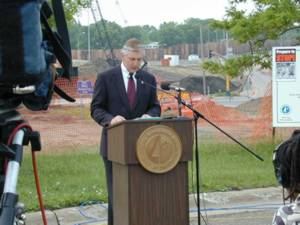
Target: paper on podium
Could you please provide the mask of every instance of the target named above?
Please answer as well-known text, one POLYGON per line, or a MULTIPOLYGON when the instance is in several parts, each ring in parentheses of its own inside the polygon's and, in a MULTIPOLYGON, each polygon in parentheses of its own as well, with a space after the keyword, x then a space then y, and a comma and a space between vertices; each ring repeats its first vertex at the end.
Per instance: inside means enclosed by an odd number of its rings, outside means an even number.
POLYGON ((138 118, 133 119, 135 120, 159 120, 163 118, 160 117, 140 117, 138 118))

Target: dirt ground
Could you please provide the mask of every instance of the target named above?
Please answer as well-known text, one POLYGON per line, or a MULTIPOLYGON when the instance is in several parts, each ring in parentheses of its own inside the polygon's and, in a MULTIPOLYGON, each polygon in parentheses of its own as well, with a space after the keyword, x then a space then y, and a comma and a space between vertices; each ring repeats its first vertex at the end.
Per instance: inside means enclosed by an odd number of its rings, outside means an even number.
POLYGON ((24 117, 32 127, 35 130, 40 132, 41 136, 43 152, 50 153, 58 153, 62 151, 66 151, 81 150, 89 148, 95 148, 95 146, 99 146, 101 132, 102 128, 90 118, 87 117, 88 108, 77 106, 52 106, 47 111, 41 112, 31 112, 23 107, 20 111, 24 117), (64 110, 67 113, 63 113, 64 110))

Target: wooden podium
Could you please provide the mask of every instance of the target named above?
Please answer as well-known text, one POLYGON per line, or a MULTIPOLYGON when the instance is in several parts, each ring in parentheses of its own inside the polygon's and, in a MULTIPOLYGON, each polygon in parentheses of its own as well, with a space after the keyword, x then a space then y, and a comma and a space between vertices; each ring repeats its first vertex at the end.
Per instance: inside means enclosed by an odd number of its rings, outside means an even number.
POLYGON ((108 128, 108 159, 113 162, 113 199, 114 225, 189 225, 189 219, 188 178, 188 161, 192 159, 193 134, 192 123, 192 119, 183 118, 178 119, 150 120, 143 120, 125 121, 122 123, 108 128), (178 150, 177 142, 179 138, 181 150, 178 160, 174 166, 169 158, 176 160, 176 155, 172 156, 173 146, 178 150), (151 159, 142 164, 145 157, 143 152, 149 152, 154 155, 154 164, 151 159), (157 156, 159 163, 165 156, 166 163, 162 166, 157 166, 155 161, 157 156), (139 149, 140 155, 136 154, 139 149), (171 135, 169 140, 167 135, 171 135))

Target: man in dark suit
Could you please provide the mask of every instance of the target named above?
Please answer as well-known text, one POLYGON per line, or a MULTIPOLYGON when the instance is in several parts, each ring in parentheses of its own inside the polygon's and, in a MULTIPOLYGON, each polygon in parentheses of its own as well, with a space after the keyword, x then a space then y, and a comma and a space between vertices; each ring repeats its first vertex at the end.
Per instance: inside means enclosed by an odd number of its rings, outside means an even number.
POLYGON ((157 98, 155 77, 146 71, 140 70, 141 64, 143 61, 144 53, 139 40, 133 38, 128 40, 123 47, 121 51, 122 57, 122 61, 121 65, 99 74, 95 84, 93 98, 91 104, 91 116, 97 123, 103 127, 100 150, 104 162, 106 173, 108 196, 108 225, 113 225, 112 197, 112 163, 107 158, 107 135, 106 126, 113 125, 119 123, 125 120, 133 119, 141 117, 143 118, 160 116, 161 109, 157 98))

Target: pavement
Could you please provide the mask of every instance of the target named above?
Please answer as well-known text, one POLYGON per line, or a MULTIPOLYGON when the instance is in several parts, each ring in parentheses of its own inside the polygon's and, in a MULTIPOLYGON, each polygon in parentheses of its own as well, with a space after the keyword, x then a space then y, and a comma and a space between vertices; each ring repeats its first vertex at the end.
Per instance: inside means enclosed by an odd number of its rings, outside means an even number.
POLYGON ((232 107, 233 108, 239 106, 241 104, 251 100, 252 98, 245 96, 220 96, 218 97, 214 97, 213 100, 217 103, 224 106, 228 107, 232 107))
MULTIPOLYGON (((271 225, 273 216, 276 211, 282 204, 282 191, 281 187, 270 187, 268 188, 262 188, 236 191, 222 192, 200 193, 201 224, 218 225, 271 225)), ((106 225, 107 208, 107 204, 90 204, 86 204, 81 206, 50 211, 46 211, 48 225, 84 225, 106 225)), ((189 196, 190 214, 190 225, 194 225, 199 224, 198 217, 198 211, 195 203, 196 195, 193 194, 189 196)), ((40 212, 26 213, 26 225, 43 225, 40 212)))

